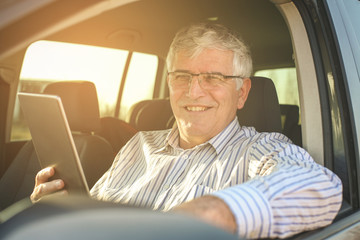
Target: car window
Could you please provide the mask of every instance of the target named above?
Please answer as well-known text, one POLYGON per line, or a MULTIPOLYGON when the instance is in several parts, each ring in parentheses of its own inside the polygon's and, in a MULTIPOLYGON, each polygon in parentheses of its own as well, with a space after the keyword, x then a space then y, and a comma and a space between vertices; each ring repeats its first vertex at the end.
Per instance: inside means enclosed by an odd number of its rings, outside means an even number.
POLYGON ((297 81, 296 68, 279 68, 275 69, 269 69, 256 71, 254 74, 256 76, 261 76, 269 78, 274 82, 278 96, 280 104, 286 104, 295 105, 299 106, 299 95, 297 81))
MULTIPOLYGON (((337 1, 333 0, 327 0, 327 2, 333 26, 335 37, 338 42, 339 53, 343 62, 343 69, 346 73, 349 95, 351 102, 356 103, 360 102, 360 96, 359 92, 360 86, 359 78, 360 74, 360 30, 359 26, 360 16, 359 14, 360 10, 360 0, 341 0, 337 1)), ((360 116, 360 109, 357 104, 353 104, 352 109, 354 116, 360 116)), ((356 126, 360 126, 360 118, 354 118, 356 126)), ((357 143, 357 147, 360 148, 360 143, 357 143)), ((359 130, 356 131, 359 135, 359 130)))
MULTIPOLYGON (((300 109, 300 105, 298 87, 296 71, 296 67, 292 67, 288 68, 280 68, 260 70, 254 73, 255 76, 260 76, 270 78, 274 83, 278 97, 281 108, 286 107, 281 105, 294 105, 299 107, 299 116, 297 124, 301 125, 300 109)), ((286 115, 285 113, 281 115, 282 129, 283 127, 283 133, 292 139, 292 141, 299 145, 302 145, 301 140, 301 135, 300 131, 295 135, 291 136, 285 128, 286 115)), ((286 109, 283 110, 286 111, 286 109)))
MULTIPOLYGON (((359 27, 360 17, 359 13, 360 9, 360 0, 338 0, 336 1, 332 0, 328 0, 329 5, 330 9, 334 15, 336 14, 333 6, 337 6, 342 19, 339 23, 336 23, 335 27, 338 28, 340 27, 340 24, 344 24, 345 30, 344 28, 340 29, 335 29, 340 33, 341 29, 348 36, 350 46, 352 46, 350 55, 353 55, 354 60, 356 65, 359 70, 360 66, 360 29, 359 27)), ((344 51, 345 54, 345 50, 344 51)))
POLYGON ((128 70, 121 101, 121 105, 120 112, 118 117, 121 119, 125 119, 128 111, 134 103, 147 99, 151 99, 153 96, 156 75, 157 71, 158 63, 158 57, 154 55, 139 53, 132 53, 132 60, 129 66, 129 72, 128 70))
MULTIPOLYGON (((126 75, 124 89, 120 109, 120 116, 124 120, 128 108, 133 104, 141 100, 152 98, 158 59, 153 55, 138 53, 129 54, 130 51, 85 45, 48 41, 39 41, 30 45, 26 53, 21 70, 18 91, 24 92, 41 93, 48 83, 56 81, 63 81, 84 80, 93 82, 96 86, 99 102, 100 116, 115 116, 115 110, 119 95, 119 90, 126 66, 128 56, 132 56, 130 62, 129 70, 126 75)), ((11 135, 11 140, 23 140, 30 139, 30 134, 22 115, 19 104, 17 99, 15 107, 12 124, 11 135)))
POLYGON ((360 100, 359 90, 360 88, 359 81, 360 59, 360 30, 359 25, 360 17, 359 13, 360 9, 360 1, 356 0, 326 0, 329 11, 329 16, 334 28, 332 28, 338 48, 338 53, 341 58, 342 68, 336 69, 327 74, 331 110, 334 165, 334 171, 342 180, 344 187, 344 199, 352 205, 356 210, 359 206, 358 183, 358 176, 355 170, 359 162, 353 149, 359 148, 360 144, 356 141, 352 141, 352 134, 358 134, 359 118, 360 109, 357 104, 360 100), (339 71, 343 71, 341 76, 339 71))

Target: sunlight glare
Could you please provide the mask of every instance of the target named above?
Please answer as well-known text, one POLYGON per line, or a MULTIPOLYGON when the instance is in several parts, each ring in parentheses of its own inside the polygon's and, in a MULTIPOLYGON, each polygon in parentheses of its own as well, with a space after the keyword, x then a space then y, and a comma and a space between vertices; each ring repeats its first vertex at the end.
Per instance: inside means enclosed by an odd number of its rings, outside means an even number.
POLYGON ((51 81, 82 80, 92 81, 96 85, 99 101, 103 106, 99 107, 104 111, 109 111, 109 108, 113 109, 118 95, 118 91, 125 65, 128 51, 91 46, 76 44, 45 41, 39 41, 32 44, 27 51, 20 77, 21 80, 51 81))

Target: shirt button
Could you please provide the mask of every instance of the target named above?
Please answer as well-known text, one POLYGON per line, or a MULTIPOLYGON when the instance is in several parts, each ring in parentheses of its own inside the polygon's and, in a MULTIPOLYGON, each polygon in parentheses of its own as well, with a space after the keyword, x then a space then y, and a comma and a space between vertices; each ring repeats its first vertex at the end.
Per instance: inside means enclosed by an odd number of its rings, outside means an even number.
POLYGON ((164 187, 165 191, 166 190, 170 188, 170 185, 169 184, 165 184, 164 187))
POLYGON ((183 155, 183 159, 188 159, 188 155, 184 154, 186 155, 183 155))

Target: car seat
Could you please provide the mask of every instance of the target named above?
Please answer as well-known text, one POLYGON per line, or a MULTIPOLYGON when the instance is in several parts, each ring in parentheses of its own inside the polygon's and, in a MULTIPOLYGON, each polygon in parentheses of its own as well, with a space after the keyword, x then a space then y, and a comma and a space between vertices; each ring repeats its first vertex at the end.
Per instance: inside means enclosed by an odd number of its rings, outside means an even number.
MULTIPOLYGON (((271 79, 263 77, 251 77, 252 85, 248 98, 243 109, 238 110, 237 113, 239 124, 245 126, 253 126, 260 132, 282 132, 280 108, 276 91, 274 84, 271 79)), ((154 99, 152 100, 144 100, 133 105, 131 108, 127 117, 127 121, 135 128, 139 130, 158 130, 171 128, 175 120, 170 104, 169 99, 154 99)))
POLYGON ((44 91, 45 94, 59 95, 62 100, 69 125, 73 135, 74 141, 78 151, 81 163, 90 189, 96 182, 111 165, 113 161, 114 155, 113 149, 108 141, 102 137, 93 133, 100 132, 102 128, 100 116, 98 99, 95 85, 91 82, 85 81, 73 81, 69 82, 57 82, 49 84, 44 91))
POLYGON ((101 120, 101 124, 102 126, 101 131, 95 133, 105 138, 111 145, 115 154, 117 154, 122 147, 139 131, 136 129, 128 123, 120 119, 113 117, 102 117, 101 120))
MULTIPOLYGON (((112 164, 114 153, 110 144, 103 138, 92 133, 96 131, 100 131, 101 127, 98 102, 96 90, 93 83, 84 81, 72 81, 70 82, 59 82, 51 83, 45 88, 44 93, 57 95, 61 97, 70 127, 73 134, 74 140, 84 171, 90 189, 94 184, 112 164)), ((0 180, 0 209, 3 209, 15 202, 29 196, 33 190, 35 175, 41 169, 33 146, 32 141, 28 141, 21 149, 8 169, 0 180)))
POLYGON ((135 128, 141 131, 147 131, 168 129, 172 127, 174 123, 175 119, 171 108, 170 101, 167 97, 166 99, 160 99, 144 100, 137 103, 132 106, 129 111, 127 117, 127 122, 135 128))
POLYGON ((275 86, 272 80, 268 78, 262 77, 251 77, 251 81, 252 85, 247 99, 243 108, 237 111, 238 120, 241 126, 253 126, 259 132, 282 132, 281 123, 281 118, 280 107, 275 86))
POLYGON ((301 126, 299 124, 299 107, 296 105, 281 104, 280 106, 281 114, 283 122, 283 133, 292 140, 294 144, 301 146, 302 146, 301 126))

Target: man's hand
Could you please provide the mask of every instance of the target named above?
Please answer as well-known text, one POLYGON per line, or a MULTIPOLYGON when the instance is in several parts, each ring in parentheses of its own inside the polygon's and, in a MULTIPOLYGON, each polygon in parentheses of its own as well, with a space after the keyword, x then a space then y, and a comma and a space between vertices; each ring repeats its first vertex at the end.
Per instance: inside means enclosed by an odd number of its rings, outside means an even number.
POLYGON ((228 207, 226 203, 219 198, 212 196, 204 196, 185 203, 181 204, 173 209, 172 212, 182 213, 193 216, 208 223, 223 229, 234 234, 236 233, 237 226, 236 225, 235 219, 231 211, 228 207))
MULTIPOLYGON (((37 202, 42 197, 56 192, 64 188, 65 184, 64 184, 63 180, 59 179, 53 180, 49 182, 49 178, 53 176, 55 174, 55 170, 52 166, 47 168, 43 169, 37 173, 35 180, 35 184, 34 189, 31 195, 30 196, 30 200, 33 202, 37 202)), ((58 192, 61 194, 67 194, 66 190, 65 190, 58 192)))

